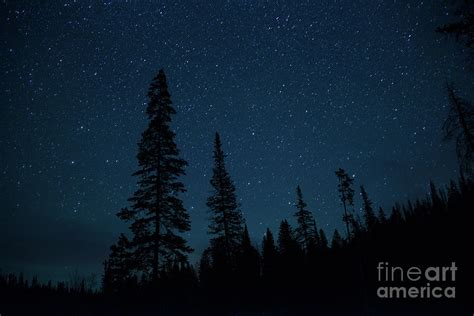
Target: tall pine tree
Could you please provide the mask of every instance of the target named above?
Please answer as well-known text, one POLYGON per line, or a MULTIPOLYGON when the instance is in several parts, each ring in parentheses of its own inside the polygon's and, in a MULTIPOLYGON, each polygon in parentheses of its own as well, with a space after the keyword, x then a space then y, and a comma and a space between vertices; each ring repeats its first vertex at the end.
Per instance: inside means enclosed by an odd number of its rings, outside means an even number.
POLYGON ((250 287, 255 284, 258 280, 260 275, 260 255, 257 249, 252 245, 247 227, 245 224, 244 228, 240 250, 237 259, 237 275, 239 278, 239 283, 245 287, 250 287))
POLYGON ((474 105, 465 99, 460 97, 452 84, 448 84, 447 89, 449 101, 449 110, 448 117, 445 121, 443 126, 444 136, 445 140, 455 139, 456 150, 462 171, 465 171, 469 176, 473 176, 474 172, 473 168, 474 160, 474 105))
POLYGON ((296 240, 293 230, 287 220, 283 220, 280 225, 279 229, 278 240, 279 259, 278 261, 279 281, 283 287, 293 286, 297 281, 301 271, 303 260, 302 250, 299 246, 299 244, 296 240))
POLYGON ((299 246, 294 236, 293 230, 291 226, 286 219, 281 222, 279 229, 278 242, 278 249, 281 256, 290 258, 293 257, 299 253, 299 246))
POLYGON ((278 255, 273 235, 271 231, 267 228, 266 232, 263 238, 262 247, 262 273, 264 281, 268 282, 272 280, 276 277, 277 265, 278 255))
POLYGON ((354 179, 348 175, 344 169, 339 168, 335 173, 338 178, 339 182, 338 186, 338 190, 340 194, 340 199, 343 205, 344 210, 343 221, 346 223, 347 237, 349 240, 351 237, 350 226, 354 224, 355 220, 353 215, 348 209, 351 205, 353 208, 353 203, 354 191, 352 187, 354 179))
POLYGON ((160 70, 157 76, 152 80, 148 92, 149 102, 146 111, 149 121, 148 127, 142 134, 137 157, 140 169, 132 175, 137 177, 138 189, 129 200, 132 204, 130 208, 125 208, 117 214, 121 219, 131 223, 130 227, 133 233, 134 258, 140 263, 140 270, 145 273, 151 273, 152 279, 156 281, 165 263, 171 260, 185 260, 188 253, 192 251, 180 234, 190 230, 190 221, 189 216, 178 194, 185 192, 185 188, 179 177, 185 174, 184 168, 188 163, 179 157, 179 151, 174 140, 175 135, 170 126, 172 117, 176 112, 172 105, 164 71, 160 70))
POLYGON ((327 250, 328 246, 328 241, 325 233, 323 229, 321 229, 319 230, 320 242, 320 248, 323 250, 327 250))
POLYGON ((337 250, 341 249, 344 244, 344 241, 339 233, 337 229, 335 229, 332 240, 331 245, 331 249, 336 250, 337 250))
POLYGON ((236 197, 235 187, 226 169, 224 160, 226 156, 222 149, 222 145, 219 134, 216 132, 215 139, 213 176, 210 182, 213 189, 212 195, 207 199, 207 205, 211 212, 211 221, 209 225, 209 232, 212 236, 211 245, 213 249, 213 253, 224 259, 224 264, 232 269, 235 268, 235 264, 236 256, 239 252, 243 234, 244 221, 240 207, 236 197))
POLYGON ((131 244, 125 235, 121 234, 118 239, 117 243, 110 247, 111 251, 108 258, 104 263, 104 273, 102 279, 102 289, 104 293, 111 293, 120 291, 125 289, 126 286, 132 276, 132 272, 135 264, 134 263, 130 252, 131 244))
POLYGON ((377 218, 375 214, 373 209, 372 202, 369 198, 369 197, 364 187, 364 186, 361 185, 360 187, 362 199, 363 199, 364 215, 365 225, 368 231, 373 231, 377 223, 377 218))
POLYGON ((318 234, 316 226, 315 220, 312 214, 307 208, 307 204, 304 202, 301 189, 299 185, 297 187, 297 200, 295 205, 298 211, 294 215, 296 218, 298 224, 295 231, 295 235, 296 239, 300 244, 301 248, 307 251, 314 250, 316 243, 316 239, 318 239, 318 234))
POLYGON ((380 224, 385 224, 387 222, 387 218, 384 210, 382 207, 379 207, 378 215, 377 219, 380 224))

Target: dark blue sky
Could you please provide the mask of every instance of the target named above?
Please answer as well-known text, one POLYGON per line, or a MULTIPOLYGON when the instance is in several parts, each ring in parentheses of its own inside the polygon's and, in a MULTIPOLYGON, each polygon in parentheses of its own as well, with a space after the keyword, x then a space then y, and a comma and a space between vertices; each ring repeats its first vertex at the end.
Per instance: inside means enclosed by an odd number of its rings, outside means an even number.
MULTIPOLYGON (((0 4, 1 29, 0 134, 0 267, 5 271, 21 271, 55 279, 65 278, 71 270, 99 272, 109 247, 126 227, 115 215, 135 189, 135 179, 129 175, 138 167, 135 157, 140 134, 146 125, 145 109, 148 84, 160 68, 165 68, 177 114, 173 125, 177 133, 177 143, 189 165, 184 181, 189 189, 183 200, 192 217, 192 230, 187 239, 196 250, 194 261, 208 242, 206 199, 209 195, 213 133, 220 131, 228 158, 228 164, 253 240, 259 243, 266 227, 275 230, 281 219, 293 217, 296 184, 301 185, 304 196, 318 223, 331 236, 334 228, 340 228, 342 212, 337 196, 335 170, 341 166, 355 177, 356 188, 363 183, 374 203, 387 208, 410 197, 423 197, 432 178, 440 186, 458 175, 453 145, 443 142, 440 128, 447 112, 444 85, 446 79, 462 82, 464 58, 459 47, 434 32, 435 27, 450 20, 443 1, 243 1, 188 1, 184 2, 152 1, 23 1, 19 3, 4 1, 0 4)), ((472 91, 474 83, 460 86, 472 91)), ((362 203, 357 195, 356 208, 362 203)))

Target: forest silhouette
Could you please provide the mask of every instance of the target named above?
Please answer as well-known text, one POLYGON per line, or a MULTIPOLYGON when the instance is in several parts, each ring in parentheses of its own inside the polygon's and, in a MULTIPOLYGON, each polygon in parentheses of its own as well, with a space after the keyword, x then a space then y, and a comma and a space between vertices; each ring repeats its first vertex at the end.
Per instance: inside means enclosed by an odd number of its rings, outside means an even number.
POLYGON ((226 169, 224 152, 219 133, 215 134, 213 175, 210 183, 213 190, 207 202, 210 213, 209 227, 210 243, 196 265, 189 263, 187 255, 192 251, 181 234, 190 229, 190 219, 178 195, 186 190, 178 177, 184 173, 185 161, 181 159, 170 126, 173 110, 167 87, 165 73, 161 70, 150 85, 148 115, 151 123, 144 132, 137 157, 141 168, 133 174, 138 178, 138 190, 129 200, 132 207, 122 209, 117 216, 130 223, 130 233, 122 233, 110 250, 109 258, 105 261, 100 291, 96 289, 84 278, 67 282, 41 284, 36 277, 29 281, 23 275, 5 274, 0 275, 0 296, 15 310, 44 307, 60 314, 72 306, 85 313, 102 312, 124 313, 175 312, 212 313, 258 311, 270 311, 288 314, 332 311, 369 313, 377 311, 392 311, 407 305, 413 310, 412 301, 385 301, 375 296, 377 287, 376 268, 379 262, 424 266, 458 264, 460 276, 456 285, 458 295, 455 299, 429 300, 429 311, 446 312, 467 308, 471 298, 469 288, 472 275, 471 243, 472 209, 474 194, 474 182, 462 172, 459 181, 453 181, 445 188, 438 189, 432 181, 426 197, 401 204, 395 204, 391 210, 375 209, 365 188, 361 186, 356 194, 352 178, 342 167, 334 172, 341 203, 341 216, 346 232, 333 231, 330 245, 324 229, 318 229, 318 224, 305 202, 302 189, 298 186, 295 191, 294 218, 282 220, 277 233, 267 229, 260 246, 253 244, 237 199, 235 185, 226 169), (360 196, 363 207, 363 213, 355 212, 354 198, 360 196))
MULTIPOLYGON (((281 219, 278 231, 267 230, 259 244, 254 244, 238 202, 237 189, 226 167, 226 155, 219 133, 215 133, 211 191, 206 203, 210 216, 208 225, 209 245, 202 252, 199 262, 189 263, 188 255, 193 251, 184 237, 192 223, 180 197, 186 190, 181 178, 185 173, 186 162, 180 155, 172 126, 172 119, 175 114, 164 71, 160 70, 149 86, 147 110, 148 126, 142 134, 138 147, 138 169, 133 175, 137 181, 137 191, 128 199, 129 205, 118 212, 118 217, 129 224, 129 231, 121 233, 104 264, 100 289, 95 288, 91 280, 77 276, 68 282, 42 283, 35 277, 29 281, 22 275, 0 273, 0 313, 6 315, 29 313, 66 314, 145 314, 243 315, 251 314, 304 315, 357 314, 364 315, 410 313, 420 315, 472 313, 472 235, 474 195, 474 183, 472 174, 474 119, 472 104, 458 96, 453 84, 447 84, 450 112, 443 129, 447 139, 455 139, 460 165, 460 178, 440 188, 430 181, 426 197, 395 204, 390 210, 375 206, 364 186, 354 187, 354 180, 345 169, 339 168, 334 174, 335 189, 339 194, 344 232, 326 232, 305 203, 304 188, 295 187, 294 218, 281 219), (375 294, 381 283, 377 278, 377 266, 381 262, 402 266, 448 266, 455 262, 458 268, 455 298, 399 299, 382 299, 375 294), (363 205, 362 213, 355 210, 355 200, 363 205)), ((455 35, 459 38, 471 37, 461 42, 472 48, 472 15, 468 15, 468 20, 438 28, 439 32, 455 35)))

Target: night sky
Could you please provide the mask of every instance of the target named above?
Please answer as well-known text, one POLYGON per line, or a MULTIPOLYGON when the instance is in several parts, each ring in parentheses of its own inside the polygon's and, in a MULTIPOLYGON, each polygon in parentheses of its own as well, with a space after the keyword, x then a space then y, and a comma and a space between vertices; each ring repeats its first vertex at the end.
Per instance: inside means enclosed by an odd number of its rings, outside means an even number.
MULTIPOLYGON (((235 182, 238 196, 254 242, 260 244, 264 230, 268 227, 275 231, 283 217, 293 219, 296 184, 301 185, 304 197, 319 224, 331 237, 334 228, 342 228, 342 210, 338 199, 335 169, 342 167, 355 177, 356 190, 363 183, 376 206, 391 207, 394 202, 425 196, 431 179, 441 186, 458 175, 454 145, 442 142, 441 125, 447 113, 444 85, 446 79, 453 79, 465 90, 474 91, 474 84, 463 75, 464 55, 455 42, 435 33, 436 26, 450 20, 443 1, 297 1, 188 1, 184 2, 152 1, 22 1, 17 3, 4 0, 0 5, 1 28, 0 60, 0 266, 3 270, 38 274, 41 279, 64 279, 73 270, 99 273, 109 247, 127 227, 115 215, 127 202, 135 188, 137 142, 147 123, 145 114, 147 86, 160 68, 165 68, 173 102, 178 112, 173 123, 182 157, 190 163, 184 180, 188 191, 183 197, 192 219, 192 229, 187 238, 196 251, 190 258, 194 263, 208 242, 206 198, 209 194, 214 132, 221 133, 229 171, 235 182)), ((356 195, 356 208, 361 206, 361 199, 356 195)))

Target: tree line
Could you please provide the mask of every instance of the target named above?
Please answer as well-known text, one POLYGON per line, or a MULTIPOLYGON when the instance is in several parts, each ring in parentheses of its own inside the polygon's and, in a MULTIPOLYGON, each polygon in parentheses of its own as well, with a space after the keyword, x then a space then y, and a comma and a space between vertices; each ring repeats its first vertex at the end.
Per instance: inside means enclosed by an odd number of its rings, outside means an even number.
MULTIPOLYGON (((185 173, 186 161, 180 157, 171 126, 172 118, 176 112, 172 104, 164 71, 160 70, 149 87, 147 114, 149 123, 142 135, 137 156, 139 168, 133 175, 137 178, 137 189, 129 199, 130 205, 117 213, 119 218, 129 223, 130 233, 122 233, 115 244, 110 247, 110 254, 105 262, 100 291, 95 291, 82 279, 75 283, 40 284, 35 277, 29 284, 21 275, 0 275, 0 291, 10 296, 17 294, 56 295, 87 298, 104 302, 146 302, 162 308, 193 308, 241 310, 247 308, 295 308, 304 310, 317 304, 319 310, 332 308, 334 302, 344 302, 350 310, 366 308, 378 304, 370 290, 376 283, 370 270, 379 260, 399 260, 409 255, 420 262, 438 262, 450 255, 460 262, 461 268, 471 262, 464 251, 453 250, 450 244, 470 240, 466 235, 472 222, 474 187, 468 162, 470 128, 461 111, 451 111, 445 126, 451 136, 458 132, 458 147, 465 148, 460 155, 461 176, 457 184, 453 180, 447 188, 439 190, 431 181, 429 195, 426 199, 396 205, 390 210, 386 211, 380 207, 376 210, 364 186, 354 189, 354 180, 342 167, 335 171, 345 233, 334 230, 330 241, 309 209, 300 186, 295 189, 294 220, 282 219, 276 234, 267 228, 260 245, 253 244, 236 195, 236 188, 226 167, 224 151, 219 133, 215 133, 213 158, 214 162, 210 184, 212 190, 206 204, 211 215, 208 223, 209 245, 202 253, 199 263, 195 266, 189 262, 188 255, 193 251, 183 236, 191 227, 190 217, 179 196, 187 190, 180 179, 185 173), (362 200, 362 212, 356 212, 354 202, 357 191, 362 200), (424 250, 422 255, 418 252, 420 248, 424 250)), ((468 104, 448 88, 451 110, 468 104)))
MULTIPOLYGON (((178 177, 183 176, 186 162, 181 159, 170 126, 171 118, 174 113, 164 73, 162 69, 150 85, 147 113, 151 122, 142 135, 137 157, 141 168, 133 175, 138 177, 138 189, 130 199, 131 207, 123 209, 117 216, 130 223, 131 239, 124 234, 120 235, 118 242, 112 246, 109 258, 105 261, 102 289, 105 294, 116 295, 140 293, 140 297, 155 292, 168 303, 183 300, 183 292, 194 293, 191 300, 202 295, 200 302, 215 304, 258 305, 273 299, 291 304, 315 293, 330 300, 335 296, 327 296, 344 275, 347 281, 342 284, 349 301, 358 304, 370 300, 370 296, 354 294, 357 284, 370 285, 369 261, 384 256, 392 258, 402 249, 393 241, 406 242, 403 252, 409 252, 414 243, 429 250, 435 239, 433 230, 447 225, 454 215, 466 219, 472 215, 465 212, 472 203, 472 180, 464 175, 465 165, 461 164, 461 178, 458 184, 451 182, 447 190, 438 190, 432 182, 428 199, 396 205, 388 212, 381 208, 376 211, 363 185, 359 189, 364 213, 355 212, 354 203, 355 196, 354 179, 342 168, 335 171, 345 230, 345 238, 335 229, 330 244, 324 230, 318 227, 317 222, 305 201, 300 186, 296 187, 294 225, 287 219, 282 220, 276 237, 268 228, 259 246, 253 244, 236 195, 236 188, 227 169, 220 134, 215 134, 213 155, 214 163, 210 185, 213 190, 206 203, 211 215, 208 227, 210 242, 196 267, 188 262, 187 255, 192 251, 182 234, 190 229, 189 216, 179 196, 186 189, 178 177), (395 236, 403 230, 410 230, 409 238, 395 236), (369 250, 376 245, 380 248, 375 256, 369 250), (292 293, 290 289, 301 289, 300 293, 292 293), (415 240, 426 240, 419 244, 415 240), (386 254, 383 249, 390 249, 386 254)), ((461 223, 446 229, 454 236, 458 236, 461 223)), ((439 248, 426 258, 439 259, 440 243, 436 243, 439 248)))

